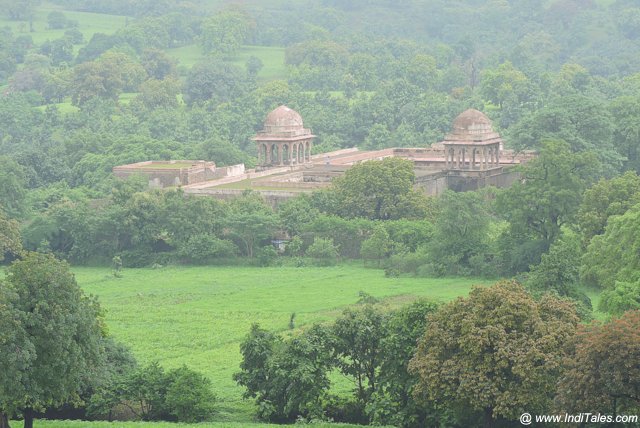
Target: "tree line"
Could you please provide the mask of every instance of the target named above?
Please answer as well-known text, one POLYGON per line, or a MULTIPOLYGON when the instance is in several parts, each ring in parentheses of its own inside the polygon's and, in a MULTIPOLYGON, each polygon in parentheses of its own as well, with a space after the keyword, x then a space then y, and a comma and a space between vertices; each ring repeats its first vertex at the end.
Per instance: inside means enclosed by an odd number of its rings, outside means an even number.
POLYGON ((517 282, 501 281, 490 287, 475 287, 469 295, 443 305, 421 300, 393 311, 363 292, 359 304, 346 310, 332 323, 307 326, 297 334, 281 335, 253 326, 241 345, 243 360, 234 380, 246 389, 245 397, 254 399, 259 409, 257 415, 262 420, 281 423, 298 421, 330 420, 363 424, 384 424, 403 427, 426 426, 509 427, 518 421, 521 414, 571 414, 585 409, 610 415, 631 414, 638 410, 637 378, 626 362, 639 360, 636 328, 640 320, 639 311, 631 311, 605 324, 580 324, 574 302, 549 294, 536 298, 517 282), (330 390, 332 373, 341 373, 353 386, 350 396, 336 395, 330 390))

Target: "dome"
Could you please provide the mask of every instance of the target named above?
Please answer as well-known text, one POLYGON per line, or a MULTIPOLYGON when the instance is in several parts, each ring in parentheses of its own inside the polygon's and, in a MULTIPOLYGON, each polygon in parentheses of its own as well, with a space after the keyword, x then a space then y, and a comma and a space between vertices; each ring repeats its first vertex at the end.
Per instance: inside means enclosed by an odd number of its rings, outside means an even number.
POLYGON ((264 124, 264 129, 258 132, 258 135, 253 139, 263 140, 267 139, 269 140, 287 138, 299 138, 311 136, 311 130, 304 127, 302 118, 298 112, 286 106, 282 105, 269 113, 266 118, 264 124))
POLYGON ((303 128, 303 120, 299 113, 287 106, 281 105, 268 114, 264 123, 264 130, 267 132, 278 132, 298 130, 303 128))
POLYGON ((483 113, 474 109, 468 109, 456 117, 452 126, 452 132, 444 139, 451 141, 476 141, 476 142, 499 138, 498 134, 494 132, 491 120, 483 113))

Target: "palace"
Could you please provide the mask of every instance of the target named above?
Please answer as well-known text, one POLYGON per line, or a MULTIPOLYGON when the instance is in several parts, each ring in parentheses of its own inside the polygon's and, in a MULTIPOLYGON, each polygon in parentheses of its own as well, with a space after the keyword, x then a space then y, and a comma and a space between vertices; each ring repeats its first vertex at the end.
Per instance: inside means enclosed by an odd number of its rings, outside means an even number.
POLYGON ((504 149, 501 137, 493 128, 490 119, 480 111, 472 109, 462 112, 453 122, 450 133, 445 136, 444 140, 423 148, 389 148, 380 150, 364 151, 354 148, 312 155, 315 135, 305 126, 299 113, 283 105, 268 113, 261 130, 252 139, 256 144, 258 164, 255 169, 245 169, 244 164, 222 167, 216 166, 214 162, 198 161, 150 161, 116 167, 112 170, 117 177, 124 177, 134 174, 142 174, 148 178, 150 187, 170 187, 181 186, 186 193, 211 196, 223 199, 235 197, 248 189, 259 191, 274 205, 298 194, 329 186, 332 179, 343 174, 354 164, 370 160, 379 160, 388 157, 400 157, 413 161, 416 178, 415 186, 430 195, 436 195, 447 189, 458 191, 473 190, 488 186, 507 187, 519 177, 512 167, 529 160, 536 154, 532 152, 518 153, 504 149))

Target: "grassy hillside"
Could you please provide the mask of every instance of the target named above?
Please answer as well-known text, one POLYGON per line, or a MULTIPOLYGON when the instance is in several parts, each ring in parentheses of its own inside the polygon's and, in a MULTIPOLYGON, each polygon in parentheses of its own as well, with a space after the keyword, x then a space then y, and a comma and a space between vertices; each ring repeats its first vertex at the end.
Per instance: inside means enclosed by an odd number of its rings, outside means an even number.
POLYGON ((11 28, 15 35, 25 34, 31 36, 35 44, 39 45, 47 40, 52 40, 60 38, 64 35, 65 29, 58 29, 54 30, 48 29, 47 18, 48 14, 55 10, 62 11, 69 20, 76 20, 79 24, 78 28, 83 35, 86 43, 97 32, 111 34, 115 32, 119 29, 125 27, 128 18, 123 16, 64 10, 60 7, 43 1, 43 4, 37 7, 33 26, 35 31, 29 33, 29 25, 24 21, 15 21, 9 20, 2 14, 0 14, 0 26, 7 26, 11 28))
MULTIPOLYGON (((313 268, 276 267, 268 268, 234 267, 170 267, 156 270, 146 269, 125 270, 122 278, 114 278, 106 268, 74 268, 79 283, 87 292, 98 296, 104 308, 110 332, 114 337, 130 346, 139 360, 144 363, 157 360, 168 369, 185 364, 204 373, 212 379, 215 391, 220 399, 220 420, 249 421, 253 413, 253 404, 241 399, 242 390, 232 381, 232 374, 238 370, 240 361, 239 344, 254 322, 270 330, 287 331, 290 314, 296 312, 296 328, 303 328, 312 323, 332 320, 348 305, 356 303, 361 290, 384 300, 391 306, 397 306, 423 296, 439 301, 446 301, 468 293, 472 285, 482 281, 471 279, 455 279, 385 278, 381 270, 365 269, 359 266, 344 265, 331 268, 313 268)), ((341 376, 337 376, 339 390, 349 387, 341 376)))
MULTIPOLYGON (((286 79, 285 54, 285 49, 281 47, 251 46, 243 46, 239 50, 236 56, 230 59, 230 61, 244 69, 246 63, 250 56, 254 56, 260 59, 263 63, 263 67, 258 74, 258 78, 264 80, 286 79)), ((179 66, 190 68, 196 63, 204 59, 205 57, 200 46, 194 44, 172 49, 167 49, 167 53, 172 57, 177 60, 179 66)))

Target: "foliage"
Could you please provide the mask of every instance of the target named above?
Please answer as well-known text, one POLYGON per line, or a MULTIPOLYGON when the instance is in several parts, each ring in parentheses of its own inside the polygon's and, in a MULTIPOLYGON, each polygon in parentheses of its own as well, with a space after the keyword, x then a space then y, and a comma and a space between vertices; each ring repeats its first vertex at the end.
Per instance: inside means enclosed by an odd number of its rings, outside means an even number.
POLYGON ((214 407, 215 397, 211 390, 211 381, 200 374, 184 366, 168 372, 169 384, 166 391, 165 404, 170 414, 182 422, 193 423, 208 420, 214 412, 214 407))
POLYGON ((202 32, 200 36, 200 43, 205 53, 224 54, 234 54, 238 49, 250 36, 255 25, 251 18, 246 12, 239 8, 229 8, 204 20, 202 24, 202 32))
POLYGON ((509 229, 505 233, 503 239, 503 262, 508 273, 526 270, 528 266, 522 266, 522 262, 513 256, 524 254, 518 258, 529 261, 528 265, 537 264, 540 256, 558 238, 562 226, 574 221, 581 202, 582 194, 598 171, 598 164, 592 153, 571 154, 567 144, 560 141, 546 141, 538 157, 522 166, 520 170, 522 178, 511 187, 497 194, 496 209, 509 223, 509 229))
POLYGON ((332 329, 333 343, 333 355, 336 360, 336 365, 342 373, 353 380, 355 387, 355 393, 359 404, 363 410, 378 388, 378 377, 380 373, 380 367, 383 357, 381 341, 384 336, 385 317, 380 310, 369 304, 365 304, 362 308, 345 310, 340 317, 336 320, 332 329))
POLYGON ((429 245, 429 252, 435 266, 433 267, 434 273, 461 274, 460 269, 469 268, 473 257, 487 253, 489 246, 489 230, 490 218, 487 208, 487 204, 482 193, 474 192, 455 193, 451 191, 445 191, 438 200, 438 212, 431 241, 429 245))
POLYGON ((594 323, 580 327, 574 342, 575 350, 566 360, 567 369, 558 385, 557 407, 563 411, 572 412, 580 408, 588 408, 604 414, 631 414, 638 410, 639 366, 630 363, 639 359, 640 321, 640 311, 632 310, 605 324, 601 325, 594 323))
POLYGON ((424 197, 412 189, 415 177, 412 163, 406 160, 395 158, 387 158, 381 161, 370 161, 355 165, 346 172, 344 176, 333 181, 337 202, 336 213, 341 216, 347 218, 359 217, 382 220, 404 218, 419 218, 425 215, 426 209, 424 197))
POLYGON ((581 275, 582 280, 589 285, 607 288, 613 288, 615 281, 634 282, 640 278, 640 261, 638 245, 640 244, 640 205, 635 205, 622 215, 611 217, 607 223, 604 234, 593 237, 582 260, 581 275))
POLYGON ((250 332, 241 345, 243 360, 240 367, 242 371, 234 374, 234 379, 242 386, 246 387, 245 397, 254 397, 259 407, 259 418, 277 422, 291 422, 300 417, 317 417, 322 415, 321 400, 329 386, 328 373, 330 360, 327 351, 327 335, 323 328, 316 326, 299 336, 285 342, 254 324, 250 332))
POLYGON ((231 101, 242 96, 245 91, 246 81, 246 77, 241 69, 235 65, 215 58, 211 58, 193 66, 188 73, 183 93, 186 101, 191 104, 204 101, 211 100, 216 104, 231 101))
POLYGON ((2 262, 7 254, 15 256, 19 255, 22 251, 22 244, 19 226, 17 221, 7 218, 0 208, 0 262, 2 262))
POLYGON ((277 220, 273 212, 258 193, 249 193, 233 200, 229 203, 230 213, 227 224, 230 235, 240 242, 244 254, 251 258, 254 254, 254 248, 263 240, 270 237, 275 230, 277 224, 277 220))
POLYGON ((0 156, 0 205, 10 217, 18 217, 24 214, 25 208, 26 184, 26 176, 24 168, 12 159, 4 156, 0 156))
POLYGON ((609 180, 601 180, 585 191, 584 197, 579 209, 577 222, 585 243, 588 244, 594 236, 603 234, 608 220, 611 216, 624 214, 630 208, 640 202, 640 178, 635 172, 628 172, 623 175, 609 180))
POLYGON ((90 411, 97 416, 108 413, 110 415, 117 406, 123 406, 127 408, 138 418, 145 421, 160 420, 176 420, 182 422, 197 422, 208 420, 214 412, 214 403, 216 399, 211 390, 211 382, 199 373, 192 370, 185 366, 166 372, 156 361, 146 366, 124 372, 115 377, 96 394, 91 398, 90 411))
POLYGON ((331 239, 319 238, 315 238, 313 243, 307 249, 305 254, 313 259, 315 263, 320 266, 331 266, 336 264, 338 255, 338 249, 331 239))
POLYGON ((178 247, 178 255, 193 263, 205 263, 216 257, 228 257, 234 255, 237 251, 237 247, 231 241, 220 239, 214 235, 204 234, 196 234, 187 238, 187 240, 178 247))
POLYGON ((603 312, 607 312, 615 316, 621 316, 624 312, 634 310, 640 310, 640 282, 620 282, 616 281, 614 286, 612 289, 606 290, 602 293, 598 308, 603 312))
POLYGON ((417 351, 410 364, 410 371, 419 377, 415 393, 417 398, 435 400, 438 404, 461 403, 483 413, 485 426, 490 426, 497 419, 516 420, 524 411, 543 413, 549 410, 553 391, 562 369, 562 359, 565 355, 564 344, 574 333, 578 319, 571 304, 548 296, 537 302, 519 284, 505 281, 488 288, 476 287, 467 298, 460 298, 442 307, 428 318, 429 327, 420 341, 417 351))
POLYGON ((374 260, 377 262, 377 266, 380 267, 381 261, 390 255, 392 248, 392 242, 387 231, 381 224, 375 227, 373 232, 370 237, 363 241, 360 251, 361 257, 365 260, 374 260))
POLYGON ((436 311, 438 304, 425 300, 419 300, 392 313, 387 320, 385 330, 385 335, 381 342, 383 357, 380 366, 380 371, 377 390, 373 395, 367 411, 371 416, 372 422, 379 424, 387 424, 404 427, 434 425, 438 422, 433 419, 435 411, 429 406, 414 400, 412 394, 417 381, 416 377, 408 373, 408 365, 416 350, 418 340, 424 333, 427 326, 427 315, 436 311))
POLYGON ((11 334, 0 342, 4 346, 25 350, 15 354, 11 352, 3 353, 2 364, 9 368, 1 374, 10 378, 0 381, 1 388, 9 388, 0 393, 0 409, 5 413, 21 410, 25 419, 25 425, 32 424, 33 411, 78 401, 81 388, 96 375, 103 363, 102 354, 103 327, 99 305, 95 299, 85 296, 76 283, 67 263, 57 260, 52 254, 26 253, 21 260, 16 261, 8 268, 6 281, 0 285, 0 294, 9 297, 2 306, 2 322, 13 324, 14 329, 1 331, 11 334))

